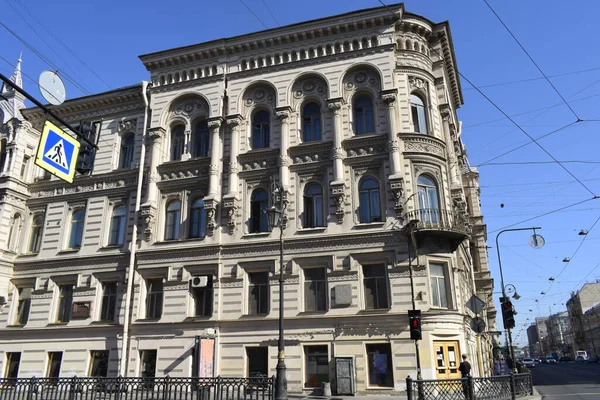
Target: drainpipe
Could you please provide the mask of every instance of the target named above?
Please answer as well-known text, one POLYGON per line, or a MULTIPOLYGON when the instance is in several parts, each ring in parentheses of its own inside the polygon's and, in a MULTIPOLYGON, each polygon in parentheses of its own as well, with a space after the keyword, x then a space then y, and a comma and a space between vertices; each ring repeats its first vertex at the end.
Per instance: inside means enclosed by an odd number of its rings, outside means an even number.
POLYGON ((130 329, 132 295, 135 269, 135 260, 137 240, 137 228, 141 205, 141 197, 144 173, 147 125, 149 106, 149 93, 146 92, 150 82, 142 81, 142 94, 145 106, 144 113, 142 141, 137 182, 135 209, 130 254, 130 259, 128 267, 127 286, 122 339, 121 354, 119 369, 119 376, 123 377, 127 376, 129 341, 129 327, 130 329))

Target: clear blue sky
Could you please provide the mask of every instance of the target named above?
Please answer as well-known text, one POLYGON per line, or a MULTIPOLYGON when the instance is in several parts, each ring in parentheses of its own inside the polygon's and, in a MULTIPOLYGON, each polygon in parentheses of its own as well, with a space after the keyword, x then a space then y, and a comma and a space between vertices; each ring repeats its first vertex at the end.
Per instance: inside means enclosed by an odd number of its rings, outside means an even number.
MULTIPOLYGON (((0 0, 0 20, 76 81, 82 89, 67 81, 68 98, 134 84, 149 77, 137 56, 142 54, 265 29, 240 0, 204 1, 177 3, 151 0, 86 2, 76 1, 0 0), (101 81, 57 42, 53 34, 65 43, 100 76, 101 81), (52 36, 38 22, 51 29, 52 36)), ((595 250, 600 244, 600 223, 591 232, 571 262, 551 287, 548 278, 559 274, 565 265, 562 260, 573 255, 581 243, 580 229, 589 229, 600 215, 600 198, 539 218, 535 216, 591 198, 591 194, 557 164, 480 165, 483 210, 488 229, 491 268, 496 281, 496 291, 500 290, 498 267, 494 239, 498 230, 513 224, 517 227, 540 226, 547 243, 543 249, 533 250, 527 244, 529 232, 502 234, 501 245, 505 282, 515 284, 522 298, 514 303, 518 311, 516 335, 518 344, 526 344, 526 335, 518 333, 538 314, 561 311, 570 292, 600 276, 600 257, 595 250)), ((450 20, 459 70, 535 138, 577 120, 565 104, 546 110, 562 101, 487 7, 482 0, 405 1, 406 9, 435 21, 450 20)), ((600 119, 600 54, 595 43, 600 2, 586 0, 556 1, 489 0, 491 4, 545 72, 581 119, 600 119)), ((477 166, 530 140, 463 79, 465 105, 458 111, 471 164, 477 166)), ((377 0, 302 0, 243 0, 269 28, 381 5, 377 0)), ((541 140, 541 144, 558 160, 600 162, 598 133, 600 122, 581 122, 541 140)), ((50 67, 0 25, 0 56, 13 64, 23 50, 23 72, 37 80, 41 71, 50 67)), ((595 193, 600 193, 600 164, 574 162, 563 164, 595 193)), ((535 145, 531 144, 492 161, 496 163, 547 162, 552 159, 535 145)), ((6 75, 14 69, 0 58, 0 71, 6 75)), ((25 89, 37 94, 34 83, 24 76, 25 89)))

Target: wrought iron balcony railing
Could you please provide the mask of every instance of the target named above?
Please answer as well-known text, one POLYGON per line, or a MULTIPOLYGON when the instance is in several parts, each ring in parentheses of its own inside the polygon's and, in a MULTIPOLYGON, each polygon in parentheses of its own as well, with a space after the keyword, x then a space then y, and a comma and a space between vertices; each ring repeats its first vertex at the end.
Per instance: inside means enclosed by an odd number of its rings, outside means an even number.
POLYGON ((405 215, 405 221, 416 221, 415 226, 415 230, 426 230, 449 231, 467 234, 468 232, 467 226, 468 224, 466 218, 451 210, 438 209, 432 208, 427 208, 408 211, 405 215))

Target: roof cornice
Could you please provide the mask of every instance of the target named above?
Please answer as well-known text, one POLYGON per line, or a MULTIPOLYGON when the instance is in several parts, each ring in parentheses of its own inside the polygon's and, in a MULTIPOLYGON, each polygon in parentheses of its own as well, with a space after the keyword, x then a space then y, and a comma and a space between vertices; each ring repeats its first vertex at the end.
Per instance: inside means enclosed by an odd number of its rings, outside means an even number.
POLYGON ((358 31, 364 29, 371 29, 375 27, 390 24, 400 19, 404 11, 404 3, 398 3, 382 7, 370 8, 285 26, 227 38, 141 55, 139 57, 149 71, 196 62, 201 60, 243 52, 252 51, 329 36, 344 32, 358 31))

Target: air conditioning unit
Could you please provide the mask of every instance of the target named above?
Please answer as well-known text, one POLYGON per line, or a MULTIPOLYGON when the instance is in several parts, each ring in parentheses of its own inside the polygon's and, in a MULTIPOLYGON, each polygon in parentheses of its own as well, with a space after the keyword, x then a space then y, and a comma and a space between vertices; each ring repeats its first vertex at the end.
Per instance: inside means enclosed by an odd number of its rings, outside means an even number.
POLYGON ((207 287, 208 283, 208 277, 206 276, 194 276, 190 278, 190 285, 192 288, 196 288, 207 287))

